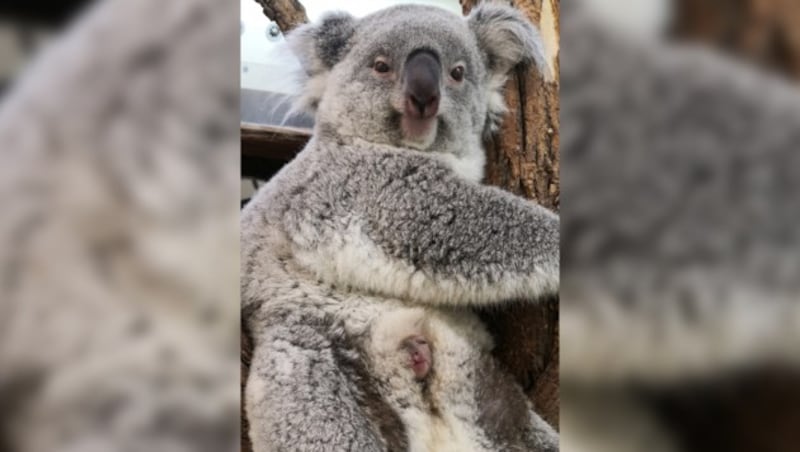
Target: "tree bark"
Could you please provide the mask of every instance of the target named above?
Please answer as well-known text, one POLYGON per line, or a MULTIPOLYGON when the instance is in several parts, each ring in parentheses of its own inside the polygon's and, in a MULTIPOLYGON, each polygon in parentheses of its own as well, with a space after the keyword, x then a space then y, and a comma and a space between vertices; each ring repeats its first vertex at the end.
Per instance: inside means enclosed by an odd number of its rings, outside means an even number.
MULTIPOLYGON (((505 99, 509 109, 499 133, 485 144, 487 153, 486 183, 498 186, 518 195, 531 199, 555 211, 559 210, 560 194, 559 171, 559 146, 558 57, 559 7, 558 0, 515 0, 512 4, 523 12, 540 30, 548 55, 552 81, 545 81, 545 76, 533 68, 519 68, 510 76, 506 86, 505 99)), ((557 429, 559 421, 559 388, 558 297, 543 300, 525 300, 506 309, 481 312, 497 344, 495 354, 523 386, 538 412, 557 429)), ((461 6, 465 15, 479 2, 474 0, 461 0, 461 6)))
POLYGON ((800 26, 800 3, 796 0, 678 0, 672 30, 675 37, 702 41, 724 49, 757 64, 773 68, 795 78, 800 78, 800 26))
POLYGON ((242 321, 240 339, 241 343, 240 386, 240 392, 241 402, 240 406, 241 428, 241 444, 240 448, 242 452, 252 452, 252 446, 249 435, 249 425, 246 414, 244 400, 245 402, 245 387, 249 371, 252 355, 252 344, 250 338, 249 333, 246 329, 244 322, 242 321))
POLYGON ((281 31, 285 33, 297 26, 308 21, 308 17, 302 4, 296 0, 254 0, 262 6, 264 14, 270 19, 276 22, 281 31))

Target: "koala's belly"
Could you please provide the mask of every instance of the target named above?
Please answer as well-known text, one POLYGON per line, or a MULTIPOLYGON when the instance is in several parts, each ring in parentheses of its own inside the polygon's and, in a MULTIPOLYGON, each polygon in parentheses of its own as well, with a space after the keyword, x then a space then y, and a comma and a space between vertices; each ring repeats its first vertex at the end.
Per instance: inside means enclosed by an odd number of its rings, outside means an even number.
POLYGON ((413 379, 413 373, 406 368, 407 375, 398 380, 391 363, 383 368, 375 366, 370 369, 373 376, 383 381, 381 394, 403 421, 406 428, 410 452, 473 452, 489 450, 481 445, 489 443, 476 423, 479 415, 475 400, 476 387, 479 383, 475 381, 476 370, 482 360, 488 359, 492 344, 491 337, 476 315, 467 310, 426 307, 414 305, 397 300, 337 291, 305 281, 284 281, 277 295, 270 304, 279 311, 289 310, 306 315, 293 315, 283 317, 291 320, 323 319, 337 335, 343 332, 353 340, 345 343, 361 343, 368 362, 376 362, 371 342, 376 327, 382 332, 393 324, 393 318, 403 318, 411 311, 429 320, 433 360, 429 394, 423 394, 413 379))
POLYGON ((484 451, 488 442, 478 425, 479 414, 476 399, 476 391, 480 382, 476 381, 477 370, 484 359, 490 359, 491 339, 477 316, 467 311, 387 304, 376 303, 380 307, 370 321, 372 330, 366 349, 372 361, 374 374, 381 382, 381 393, 402 419, 407 429, 410 450, 416 452, 461 452, 484 451), (421 382, 403 360, 408 358, 402 352, 394 359, 398 344, 405 333, 404 327, 423 319, 427 324, 421 333, 430 343, 432 359, 430 374, 421 382))

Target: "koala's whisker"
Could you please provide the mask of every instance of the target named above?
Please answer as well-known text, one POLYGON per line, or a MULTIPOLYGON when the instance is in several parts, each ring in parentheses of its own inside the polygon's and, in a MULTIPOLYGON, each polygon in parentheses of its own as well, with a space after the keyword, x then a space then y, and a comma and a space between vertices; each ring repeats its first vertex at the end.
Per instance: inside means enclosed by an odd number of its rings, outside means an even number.
POLYGON ((281 115, 280 113, 279 125, 284 126, 289 118, 291 113, 291 109, 286 107, 291 107, 291 98, 287 96, 279 96, 271 96, 271 100, 278 99, 277 101, 271 103, 267 116, 270 118, 274 118, 279 115, 279 111, 284 108, 285 110, 281 115))

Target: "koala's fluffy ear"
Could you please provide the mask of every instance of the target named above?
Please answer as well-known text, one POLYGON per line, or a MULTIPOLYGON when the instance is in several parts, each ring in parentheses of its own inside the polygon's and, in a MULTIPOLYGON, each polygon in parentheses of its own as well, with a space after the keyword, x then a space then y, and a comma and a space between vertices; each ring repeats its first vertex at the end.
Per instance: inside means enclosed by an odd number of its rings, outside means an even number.
POLYGON ((467 19, 468 25, 475 36, 480 49, 484 55, 489 73, 489 87, 491 94, 486 131, 490 133, 496 130, 506 108, 502 95, 502 90, 510 70, 518 64, 528 65, 533 64, 549 79, 549 74, 545 57, 543 41, 539 32, 517 9, 498 3, 483 3, 473 8, 467 19))
POLYGON ((546 66, 543 42, 538 30, 518 10, 500 3, 482 3, 474 8, 467 18, 469 26, 475 35, 480 48, 486 56, 490 71, 504 74, 519 63, 526 64, 534 63, 544 73, 546 66))
POLYGON ((343 59, 350 47, 350 40, 355 31, 356 19, 352 16, 344 12, 327 13, 319 23, 301 25, 288 33, 287 40, 289 47, 299 60, 303 71, 300 75, 301 81, 301 90, 299 98, 295 102, 294 110, 303 110, 314 113, 323 94, 328 73, 337 63, 343 59))

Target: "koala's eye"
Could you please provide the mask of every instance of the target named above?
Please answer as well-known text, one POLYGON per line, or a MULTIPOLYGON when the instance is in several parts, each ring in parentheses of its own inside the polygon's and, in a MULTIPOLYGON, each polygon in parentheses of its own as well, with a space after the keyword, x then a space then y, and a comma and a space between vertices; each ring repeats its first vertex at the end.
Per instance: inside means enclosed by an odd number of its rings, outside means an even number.
POLYGON ((374 62, 373 67, 374 70, 379 73, 384 74, 388 73, 391 69, 388 63, 384 61, 379 59, 374 62))
POLYGON ((451 71, 450 74, 453 79, 458 82, 462 81, 464 77, 465 70, 464 66, 460 65, 456 65, 451 71))

